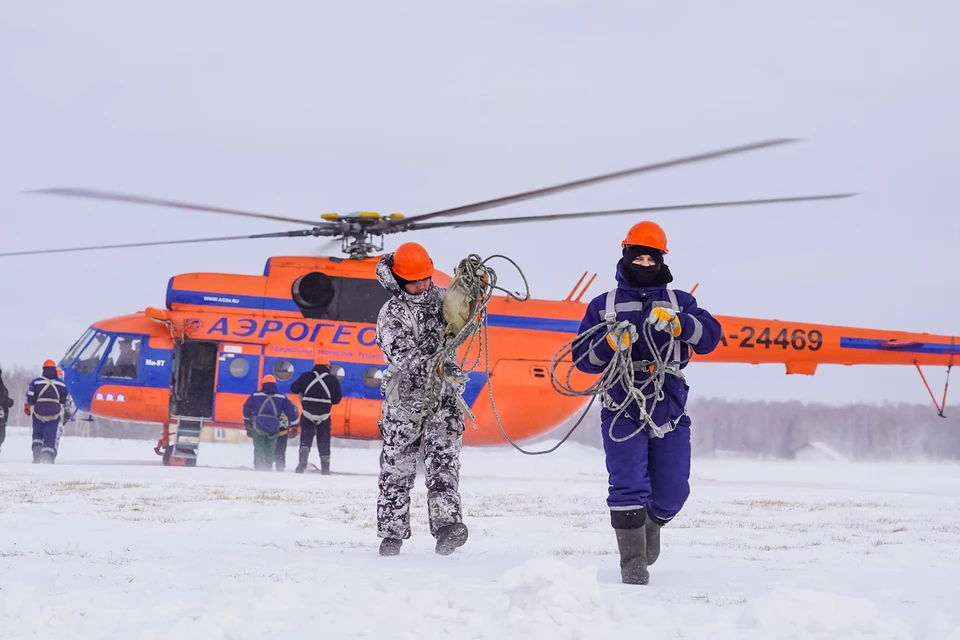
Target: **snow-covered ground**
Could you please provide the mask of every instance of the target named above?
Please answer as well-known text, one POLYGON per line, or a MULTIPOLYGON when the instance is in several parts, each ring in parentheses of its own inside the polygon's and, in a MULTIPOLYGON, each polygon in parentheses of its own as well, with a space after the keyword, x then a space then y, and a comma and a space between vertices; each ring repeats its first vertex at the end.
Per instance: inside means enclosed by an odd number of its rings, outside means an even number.
POLYGON ((452 557, 435 556, 427 527, 422 476, 413 497, 413 535, 398 558, 379 558, 375 530, 377 449, 334 449, 333 476, 293 474, 291 448, 285 474, 252 472, 252 449, 239 445, 202 445, 198 468, 164 468, 147 442, 64 438, 56 466, 31 465, 27 434, 13 429, 0 456, 0 638, 139 639, 451 638, 898 638, 960 639, 960 465, 807 463, 694 460, 693 494, 685 511, 663 533, 663 553, 646 588, 620 584, 615 541, 604 502, 606 486, 602 452, 568 443, 551 455, 529 458, 510 449, 464 450, 462 488, 470 541, 452 557))

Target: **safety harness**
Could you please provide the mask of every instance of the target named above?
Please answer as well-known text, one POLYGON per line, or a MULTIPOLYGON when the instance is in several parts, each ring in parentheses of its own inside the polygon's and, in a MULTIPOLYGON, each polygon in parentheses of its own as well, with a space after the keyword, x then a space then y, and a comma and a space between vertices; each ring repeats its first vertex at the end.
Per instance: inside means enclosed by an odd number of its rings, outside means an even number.
POLYGON ((330 418, 332 411, 332 402, 330 398, 331 394, 330 390, 324 379, 332 374, 325 372, 321 373, 313 370, 314 378, 307 386, 301 395, 303 406, 302 414, 308 418, 315 422, 324 422, 330 418), (314 414, 307 410, 306 402, 325 404, 328 408, 325 414, 314 414), (326 394, 327 398, 315 398, 307 396, 311 389, 318 384, 321 386, 326 394))
POLYGON ((287 420, 286 416, 280 412, 276 404, 276 397, 284 397, 280 394, 267 394, 261 391, 258 391, 253 395, 267 398, 261 405, 253 419, 253 429, 270 437, 280 436, 282 432, 286 430, 286 425, 284 424, 287 420), (279 423, 278 434, 270 434, 264 431, 257 426, 257 420, 262 417, 271 417, 277 419, 279 423), (269 414, 265 413, 265 409, 268 404, 272 407, 272 413, 269 414))
POLYGON ((32 416, 44 423, 51 422, 55 420, 61 420, 63 416, 63 407, 64 403, 60 399, 59 387, 63 387, 66 392, 66 385, 57 379, 41 378, 43 381, 43 385, 39 390, 35 390, 34 395, 35 399, 33 403, 33 407, 40 403, 55 403, 61 408, 57 413, 49 416, 38 415, 35 410, 31 411, 32 416), (51 388, 54 392, 54 397, 45 397, 45 395, 51 388))
MULTIPOLYGON (((654 355, 652 360, 632 360, 632 348, 625 350, 616 349, 608 363, 594 353, 593 346, 600 332, 604 332, 603 338, 629 330, 629 322, 616 320, 620 312, 638 312, 644 309, 642 301, 616 302, 617 288, 606 293, 604 314, 601 322, 573 338, 559 349, 551 363, 551 382, 555 390, 566 396, 587 396, 600 397, 602 406, 617 413, 610 422, 608 436, 612 442, 625 442, 646 429, 650 438, 660 438, 674 429, 687 412, 663 425, 656 424, 652 417, 658 403, 664 399, 663 387, 666 375, 672 375, 683 380, 681 343, 668 331, 668 342, 658 349, 653 334, 653 325, 644 320, 640 330, 649 352, 654 355), (605 369, 596 382, 586 389, 573 389, 570 379, 577 365, 584 358, 589 358, 591 364, 605 369), (613 428, 619 418, 626 414, 631 405, 635 405, 639 415, 629 415, 640 424, 637 429, 621 439, 613 434, 613 428), (588 343, 585 353, 571 365, 563 382, 557 378, 558 363, 569 356, 583 343, 588 343), (627 394, 622 402, 615 401, 609 392, 618 384, 627 394), (649 374, 639 385, 636 378, 637 371, 645 371, 649 374), (648 401, 652 405, 647 409, 648 401)), ((677 312, 681 311, 675 291, 667 289, 668 302, 655 301, 653 306, 668 307, 677 312)), ((589 409, 590 404, 564 439, 580 424, 589 409)))

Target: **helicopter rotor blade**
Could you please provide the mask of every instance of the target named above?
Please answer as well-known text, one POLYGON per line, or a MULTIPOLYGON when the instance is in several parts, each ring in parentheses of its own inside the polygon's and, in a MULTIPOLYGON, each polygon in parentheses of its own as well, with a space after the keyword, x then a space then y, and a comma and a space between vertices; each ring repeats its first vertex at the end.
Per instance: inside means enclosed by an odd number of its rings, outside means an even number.
POLYGON ((601 211, 555 214, 536 216, 512 217, 483 220, 452 221, 430 222, 424 223, 416 222, 399 231, 444 228, 474 227, 547 221, 627 214, 647 213, 738 206, 743 206, 838 199, 853 197, 855 193, 838 194, 732 201, 648 207, 601 211))
POLYGON ((175 245, 215 242, 251 239, 330 235, 317 229, 302 230, 251 235, 162 241, 93 246, 55 249, 0 253, 0 257, 6 257, 86 251, 119 249, 156 246, 175 245))
POLYGON ((699 162, 799 141, 799 139, 787 138, 780 138, 688 156, 588 178, 476 203, 414 216, 397 221, 395 226, 404 227, 416 222, 420 222, 437 217, 462 215, 557 193, 573 189, 666 168, 699 162))
POLYGON ((88 198, 93 199, 151 205, 188 210, 217 213, 261 219, 315 226, 320 221, 310 221, 301 219, 202 205, 181 202, 163 199, 79 188, 50 188, 30 191, 26 193, 33 193, 88 198))

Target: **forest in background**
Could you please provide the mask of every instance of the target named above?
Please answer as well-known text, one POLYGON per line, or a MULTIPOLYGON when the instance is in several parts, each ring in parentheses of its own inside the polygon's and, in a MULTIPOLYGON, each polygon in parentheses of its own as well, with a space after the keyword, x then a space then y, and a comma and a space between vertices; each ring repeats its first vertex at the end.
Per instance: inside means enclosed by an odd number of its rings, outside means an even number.
MULTIPOLYGON (((700 398, 690 402, 688 410, 693 422, 691 433, 694 456, 702 457, 727 456, 732 455, 792 460, 802 450, 821 445, 849 460, 960 460, 960 405, 948 405, 943 419, 938 416, 931 403, 921 404, 900 403, 831 405, 799 402, 733 401, 719 398, 700 398)), ((88 423, 67 423, 63 435, 76 435, 81 432, 92 437, 132 438, 155 441, 159 436, 158 426, 101 419, 88 423)), ((27 387, 35 374, 22 367, 3 371, 3 379, 15 403, 9 425, 26 425, 21 410, 27 387)), ((568 441, 602 448, 599 409, 595 403, 568 441)), ((542 449, 546 440, 562 437, 576 422, 578 415, 549 434, 523 445, 527 449, 542 449)), ((368 446, 368 443, 335 439, 334 446, 368 446)))

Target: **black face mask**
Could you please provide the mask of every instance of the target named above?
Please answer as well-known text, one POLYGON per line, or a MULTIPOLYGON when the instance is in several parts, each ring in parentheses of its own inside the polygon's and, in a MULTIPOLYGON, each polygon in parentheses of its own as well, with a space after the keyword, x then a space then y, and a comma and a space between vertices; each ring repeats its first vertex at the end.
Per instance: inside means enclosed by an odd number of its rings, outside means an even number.
POLYGON ((662 264, 658 263, 652 266, 643 266, 631 263, 625 263, 625 276, 632 286, 642 287, 649 286, 653 284, 657 281, 661 271, 662 264))
POLYGON ((626 278, 632 286, 643 287, 657 284, 663 265, 662 253, 655 249, 643 246, 629 245, 623 249, 623 271, 626 278), (650 266, 641 266, 632 262, 641 255, 649 255, 656 264, 650 266))

